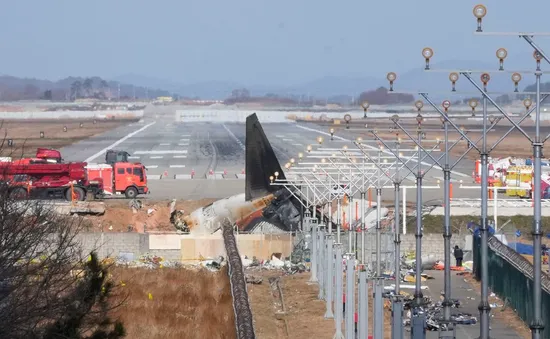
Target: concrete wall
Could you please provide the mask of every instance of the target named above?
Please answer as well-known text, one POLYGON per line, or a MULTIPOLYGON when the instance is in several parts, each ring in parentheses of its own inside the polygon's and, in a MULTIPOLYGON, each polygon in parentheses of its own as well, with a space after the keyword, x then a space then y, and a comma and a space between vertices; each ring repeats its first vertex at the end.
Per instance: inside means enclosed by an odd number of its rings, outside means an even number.
MULTIPOLYGON (((195 236, 175 234, 106 233, 82 233, 78 237, 84 251, 88 252, 95 249, 100 257, 116 257, 122 255, 130 255, 137 259, 141 255, 147 253, 160 256, 167 260, 195 260, 201 256, 206 258, 226 255, 221 234, 217 234, 201 236, 195 236)), ((286 256, 290 254, 290 242, 288 234, 273 235, 247 234, 239 234, 237 238, 241 255, 266 259, 273 253, 279 252, 286 256)), ((423 257, 432 255, 442 260, 444 251, 442 234, 425 234, 422 238, 422 245, 423 257)), ((464 249, 466 255, 465 260, 469 260, 467 254, 471 247, 471 235, 463 235, 453 234, 451 242, 452 246, 457 245, 464 249)), ((414 234, 401 235, 401 248, 402 253, 415 250, 415 239, 414 234)), ((386 240, 384 246, 388 251, 392 251, 393 243, 393 237, 389 235, 382 240, 386 240)), ((374 249, 375 234, 369 233, 367 237, 368 250, 374 249)), ((342 241, 347 241, 347 236, 342 236, 342 241)))

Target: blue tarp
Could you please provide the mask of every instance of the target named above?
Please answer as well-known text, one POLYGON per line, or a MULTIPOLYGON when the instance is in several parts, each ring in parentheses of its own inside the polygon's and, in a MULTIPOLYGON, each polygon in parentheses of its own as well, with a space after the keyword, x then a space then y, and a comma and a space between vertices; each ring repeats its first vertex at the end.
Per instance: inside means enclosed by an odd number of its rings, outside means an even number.
MULTIPOLYGON (((480 226, 473 222, 470 222, 467 224, 467 228, 471 230, 473 229, 473 233, 475 237, 479 237, 480 235, 480 226)), ((495 233, 494 227, 488 226, 489 235, 494 235, 495 233)))
POLYGON ((509 243, 508 246, 513 249, 515 249, 517 253, 527 255, 533 255, 533 245, 521 243, 509 243))

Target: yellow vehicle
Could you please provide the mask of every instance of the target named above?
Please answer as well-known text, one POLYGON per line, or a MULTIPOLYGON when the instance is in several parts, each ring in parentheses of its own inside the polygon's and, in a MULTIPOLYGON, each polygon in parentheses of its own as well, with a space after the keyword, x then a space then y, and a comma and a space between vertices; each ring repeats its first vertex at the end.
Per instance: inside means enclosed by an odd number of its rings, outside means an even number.
POLYGON ((505 181, 506 185, 506 195, 513 197, 530 198, 531 196, 533 175, 533 168, 530 166, 511 166, 507 168, 505 181))

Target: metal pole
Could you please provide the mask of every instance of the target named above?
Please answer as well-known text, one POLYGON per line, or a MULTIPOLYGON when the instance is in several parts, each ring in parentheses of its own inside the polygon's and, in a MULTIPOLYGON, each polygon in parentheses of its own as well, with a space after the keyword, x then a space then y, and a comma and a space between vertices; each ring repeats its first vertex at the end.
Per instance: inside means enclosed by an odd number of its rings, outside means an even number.
POLYGON ((334 262, 333 249, 333 237, 331 234, 327 234, 327 259, 328 263, 327 263, 326 288, 325 297, 326 303, 326 307, 325 318, 329 319, 334 317, 332 309, 333 295, 333 266, 334 262))
POLYGON ((487 142, 487 100, 485 96, 483 98, 483 134, 481 158, 481 225, 480 229, 481 237, 481 245, 480 249, 481 255, 481 300, 478 308, 480 312, 480 339, 489 339, 489 333, 490 329, 489 324, 489 313, 491 309, 488 300, 488 227, 487 223, 488 197, 488 165, 487 142))
POLYGON ((535 138, 533 143, 534 161, 534 185, 533 190, 534 208, 533 233, 533 245, 534 277, 533 296, 534 306, 533 313, 534 317, 530 325, 533 339, 540 339, 544 328, 544 323, 542 317, 541 278, 541 189, 541 171, 542 143, 540 137, 540 82, 541 72, 538 68, 536 72, 536 97, 537 103, 535 121, 535 138))
MULTIPOLYGON (((423 301, 423 294, 421 288, 422 253, 421 249, 422 241, 421 243, 422 235, 422 189, 421 148, 418 146, 418 166, 416 178, 417 191, 416 208, 416 228, 415 232, 416 244, 415 281, 415 291, 414 295, 415 299, 414 303, 413 316, 411 329, 412 339, 424 339, 426 336, 425 316, 421 308, 423 301)), ((420 145, 422 136, 419 124, 418 137, 418 144, 420 145)))
MULTIPOLYGON (((443 123, 444 127, 444 138, 445 148, 443 174, 444 174, 444 231, 443 235, 444 241, 444 299, 441 305, 444 307, 443 318, 443 323, 446 324, 446 330, 452 333, 451 338, 455 338, 454 333, 454 325, 451 321, 451 308, 452 304, 451 299, 451 241, 452 233, 450 221, 450 195, 451 175, 449 162, 449 156, 450 150, 448 140, 448 124, 446 118, 443 123)), ((440 338, 449 338, 449 332, 440 331, 440 338)))
POLYGON ((381 193, 382 189, 378 187, 376 189, 377 198, 376 223, 376 276, 379 277, 381 276, 381 193))
POLYGON ((329 234, 331 234, 333 233, 332 226, 332 197, 328 198, 330 199, 328 205, 328 230, 329 234))
POLYGON ((379 339, 384 338, 384 315, 382 298, 383 290, 382 278, 376 277, 373 279, 375 280, 374 303, 374 315, 373 319, 374 323, 374 338, 379 339))
POLYGON ((361 264, 365 265, 365 243, 366 239, 365 234, 366 230, 365 215, 365 192, 361 192, 361 204, 360 208, 361 218, 361 227, 360 225, 361 233, 361 264))
POLYGON ((401 279, 400 275, 401 271, 400 245, 401 241, 400 234, 400 212, 399 208, 400 202, 400 186, 399 182, 394 182, 394 189, 395 193, 394 200, 395 201, 394 224, 395 262, 395 268, 394 272, 395 278, 395 294, 392 307, 392 339, 403 339, 403 307, 400 294, 400 285, 401 279))
POLYGON ((367 338, 368 334, 369 325, 368 320, 368 299, 369 295, 368 291, 367 270, 363 270, 359 272, 359 303, 358 326, 358 330, 359 338, 367 338))
POLYGON ((335 258, 336 274, 336 280, 335 284, 336 288, 335 295, 335 332, 334 339, 345 339, 342 332, 343 310, 343 282, 342 251, 342 246, 339 242, 334 245, 336 254, 335 258))
POLYGON ((355 297, 354 299, 355 291, 355 270, 354 272, 355 257, 353 253, 348 253, 347 267, 346 274, 346 311, 345 313, 346 323, 345 327, 346 331, 346 339, 355 339, 354 317, 355 319, 355 297))
MULTIPOLYGON (((341 243, 341 215, 342 211, 341 200, 339 196, 338 195, 337 202, 337 221, 336 219, 337 225, 337 243, 341 243)), ((338 181, 338 186, 339 187, 340 187, 339 184, 340 185, 338 181)))
POLYGON ((315 224, 312 225, 312 247, 311 251, 312 251, 311 273, 310 282, 318 282, 317 276, 318 268, 318 246, 317 248, 318 244, 317 238, 318 234, 317 230, 318 226, 315 224))
POLYGON ((325 235, 324 226, 320 226, 319 239, 319 271, 318 275, 319 285, 319 290, 318 299, 323 300, 325 297, 324 293, 325 291, 325 266, 327 261, 325 254, 325 235))
MULTIPOLYGON (((350 192, 348 202, 348 215, 349 213, 348 220, 348 252, 350 253, 354 252, 353 249, 353 233, 352 228, 353 208, 353 199, 350 192)), ((351 183, 350 185, 350 189, 351 191, 351 183)))

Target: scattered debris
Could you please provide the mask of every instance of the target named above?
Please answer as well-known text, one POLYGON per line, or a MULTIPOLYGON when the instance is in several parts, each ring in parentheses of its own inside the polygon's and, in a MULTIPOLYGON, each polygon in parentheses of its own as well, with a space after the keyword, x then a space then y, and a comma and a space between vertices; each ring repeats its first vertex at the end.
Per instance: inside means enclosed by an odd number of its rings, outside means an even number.
POLYGON ((246 283, 255 284, 261 284, 263 280, 263 278, 261 277, 248 274, 245 274, 245 277, 246 283))

